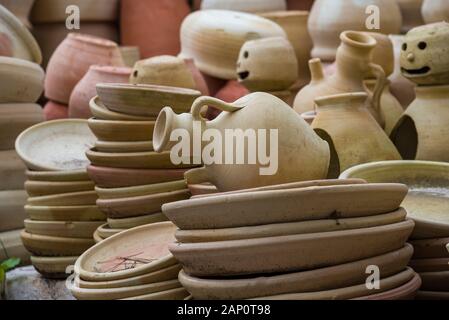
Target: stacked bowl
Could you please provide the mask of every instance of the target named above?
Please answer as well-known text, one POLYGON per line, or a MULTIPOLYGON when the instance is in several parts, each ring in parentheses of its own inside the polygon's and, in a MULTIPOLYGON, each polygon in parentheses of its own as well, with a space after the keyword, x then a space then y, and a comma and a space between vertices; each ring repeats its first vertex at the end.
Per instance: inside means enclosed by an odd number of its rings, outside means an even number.
POLYGON ((163 213, 180 229, 174 234, 178 242, 169 246, 170 251, 183 267, 179 277, 180 282, 192 295, 194 299, 404 299, 413 298, 421 283, 418 275, 407 266, 413 253, 412 247, 406 242, 414 227, 414 222, 406 219, 406 211, 399 206, 407 193, 407 186, 400 184, 369 184, 361 179, 302 182, 198 197, 163 205, 163 213), (373 289, 368 285, 373 266, 377 272, 379 285, 373 289))
POLYGON ((26 249, 32 254, 31 261, 37 270, 45 276, 51 278, 67 277, 66 268, 74 263, 77 257, 94 244, 93 234, 97 227, 104 223, 106 217, 96 206, 97 195, 94 189, 94 184, 89 178, 85 168, 89 162, 85 156, 86 149, 93 145, 96 139, 91 133, 85 120, 56 120, 36 125, 24 131, 16 140, 16 150, 28 168, 26 175, 25 189, 29 196, 26 202, 25 211, 29 218, 25 220, 25 229, 21 234, 22 241, 26 249))
POLYGON ((183 299, 188 296, 188 292, 182 287, 177 278, 181 267, 168 250, 169 244, 173 242, 176 228, 171 222, 162 222, 142 226, 122 232, 109 238, 89 249, 75 263, 75 280, 71 287, 72 294, 79 300, 116 300, 120 299, 131 300, 164 300, 183 299))
POLYGON ((146 224, 159 222, 167 220, 161 213, 161 206, 165 203, 189 198, 190 194, 184 181, 183 175, 186 169, 193 165, 176 165, 171 162, 170 152, 155 153, 151 139, 157 115, 164 106, 169 105, 180 111, 187 111, 195 99, 200 96, 200 92, 189 89, 149 85, 113 84, 99 83, 97 87, 98 97, 93 98, 90 103, 91 111, 94 117, 88 120, 89 127, 98 139, 94 147, 86 153, 91 164, 87 169, 89 175, 95 183, 99 199, 96 205, 108 216, 108 224, 100 227, 94 237, 99 241, 123 230, 146 224))

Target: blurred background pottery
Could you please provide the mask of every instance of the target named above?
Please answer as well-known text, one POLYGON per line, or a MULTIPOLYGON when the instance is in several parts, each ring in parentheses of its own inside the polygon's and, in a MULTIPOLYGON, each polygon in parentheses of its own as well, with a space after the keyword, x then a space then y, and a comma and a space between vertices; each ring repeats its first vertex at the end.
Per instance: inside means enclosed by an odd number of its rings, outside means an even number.
POLYGON ((4 6, 18 18, 19 18, 22 23, 28 28, 31 28, 31 25, 29 19, 28 19, 35 0, 23 0, 19 1, 15 0, 1 0, 0 5, 4 6))
POLYGON ((202 93, 202 95, 210 95, 210 93, 208 85, 204 76, 203 75, 196 66, 194 60, 190 58, 183 59, 190 70, 190 71, 196 84, 196 89, 202 93))
POLYGON ((310 10, 315 0, 287 0, 287 8, 289 11, 294 10, 310 10))
POLYGON ((423 4, 423 0, 396 0, 400 8, 403 21, 402 24, 401 33, 406 33, 413 28, 421 25, 425 24, 423 17, 421 13, 421 9, 423 4))
POLYGON ((444 21, 449 21, 449 8, 446 0, 424 0, 422 7, 422 13, 425 23, 429 24, 432 23, 444 21))
POLYGON ((233 0, 202 0, 201 5, 201 10, 214 9, 228 10, 255 13, 282 10, 286 10, 286 0, 249 0, 245 1, 233 0))
POLYGON ((25 174, 26 167, 25 166, 17 154, 15 150, 7 150, 5 151, 0 151, 0 160, 2 164, 0 167, 0 174, 3 178, 0 184, 0 191, 9 190, 19 190, 23 189, 23 186, 26 179, 25 174))
POLYGON ((67 119, 68 117, 68 106, 66 105, 57 103, 52 101, 48 101, 43 108, 45 120, 48 121, 54 120, 67 119))
POLYGON ((141 59, 139 47, 135 46, 120 46, 119 48, 122 55, 123 60, 125 64, 125 66, 132 68, 134 67, 135 63, 141 59))

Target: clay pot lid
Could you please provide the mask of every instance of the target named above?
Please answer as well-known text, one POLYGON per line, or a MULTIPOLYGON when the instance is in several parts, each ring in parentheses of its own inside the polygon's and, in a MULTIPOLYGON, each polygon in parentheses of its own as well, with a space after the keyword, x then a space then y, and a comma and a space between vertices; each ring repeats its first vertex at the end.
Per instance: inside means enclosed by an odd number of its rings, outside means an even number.
POLYGON ((377 43, 376 39, 369 35, 365 33, 356 31, 343 31, 340 36, 340 40, 344 43, 348 44, 354 47, 363 48, 373 48, 375 47, 377 43))
POLYGON ((91 70, 96 71, 102 73, 111 74, 122 75, 126 76, 127 75, 131 75, 132 69, 128 67, 106 66, 108 65, 93 65, 89 67, 91 70))
POLYGON ((72 39, 73 40, 82 42, 97 46, 103 47, 107 47, 111 48, 118 47, 117 43, 113 41, 106 39, 87 34, 77 33, 69 33, 67 36, 68 39, 72 39))
POLYGON ((316 103, 318 107, 330 106, 335 105, 343 105, 347 106, 348 105, 364 103, 368 99, 368 94, 365 92, 356 92, 354 93, 346 93, 327 96, 320 97, 315 99, 315 103, 316 103))

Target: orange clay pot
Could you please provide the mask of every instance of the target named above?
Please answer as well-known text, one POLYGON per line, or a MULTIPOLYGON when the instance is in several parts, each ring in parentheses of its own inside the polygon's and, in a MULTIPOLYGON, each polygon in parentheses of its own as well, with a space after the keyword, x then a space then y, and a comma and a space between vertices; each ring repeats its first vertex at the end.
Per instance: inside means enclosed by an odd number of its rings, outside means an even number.
POLYGON ((45 106, 44 109, 44 116, 46 121, 62 119, 64 119, 68 118, 68 107, 65 105, 60 104, 52 101, 48 101, 45 106))
MULTIPOLYGON (((215 96, 215 98, 219 99, 223 101, 231 103, 250 93, 248 89, 236 80, 230 80, 224 87, 219 90, 215 96)), ((208 107, 206 115, 206 118, 210 120, 215 119, 222 111, 213 107, 208 107)))

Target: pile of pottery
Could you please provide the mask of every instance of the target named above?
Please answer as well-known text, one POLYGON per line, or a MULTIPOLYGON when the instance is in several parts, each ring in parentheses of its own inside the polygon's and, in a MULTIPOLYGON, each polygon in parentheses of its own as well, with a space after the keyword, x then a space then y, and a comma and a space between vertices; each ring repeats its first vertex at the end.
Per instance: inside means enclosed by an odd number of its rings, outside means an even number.
POLYGON ((87 170, 91 179, 95 182, 98 195, 97 206, 108 216, 108 224, 99 228, 95 236, 98 241, 111 235, 127 229, 142 225, 167 220, 161 213, 161 206, 165 203, 189 198, 190 194, 183 179, 185 168, 192 167, 192 164, 180 165, 173 164, 170 158, 170 152, 156 153, 153 148, 152 137, 156 117, 164 106, 169 105, 179 111, 188 111, 194 100, 201 95, 198 91, 183 88, 149 85, 115 84, 99 83, 97 87, 98 97, 93 98, 90 103, 91 111, 94 117, 88 120, 89 128, 98 139, 93 148, 85 153, 91 163, 87 170))
POLYGON ((175 241, 174 234, 176 227, 170 222, 161 222, 134 228, 113 236, 105 240, 86 251, 75 263, 75 279, 70 289, 73 295, 79 300, 181 300, 187 298, 189 294, 181 285, 177 279, 181 267, 168 250, 168 246, 175 241))
POLYGON ((66 277, 66 268, 74 263, 77 257, 94 244, 93 234, 97 227, 104 223, 106 217, 96 206, 97 195, 94 189, 94 184, 89 178, 85 169, 88 163, 85 153, 86 149, 94 144, 96 139, 89 130, 86 120, 56 120, 42 123, 29 128, 20 134, 16 141, 16 150, 28 168, 25 189, 29 196, 26 202, 25 210, 29 218, 25 220, 25 229, 21 234, 22 241, 27 250, 32 254, 31 261, 37 270, 45 276, 53 278, 66 277))
POLYGON ((366 164, 354 167, 343 173, 341 178, 361 178, 373 183, 386 182, 406 183, 409 187, 409 192, 402 205, 408 212, 409 218, 414 220, 416 225, 410 241, 414 248, 414 253, 410 265, 422 277, 422 286, 418 295, 418 299, 449 299, 449 254, 446 247, 449 242, 449 214, 447 209, 449 205, 449 164, 441 162, 413 161, 391 161, 366 164))

